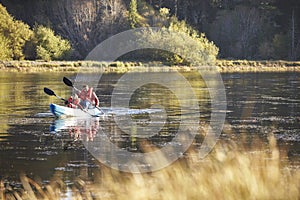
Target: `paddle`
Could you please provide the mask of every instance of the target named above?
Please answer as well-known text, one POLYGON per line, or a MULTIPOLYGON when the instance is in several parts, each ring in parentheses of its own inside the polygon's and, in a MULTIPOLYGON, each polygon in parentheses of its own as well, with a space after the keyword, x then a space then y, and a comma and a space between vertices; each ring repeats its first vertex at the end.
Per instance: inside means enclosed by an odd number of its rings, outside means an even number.
MULTIPOLYGON (((63 77, 63 82, 68 86, 73 88, 78 91, 79 91, 73 84, 71 80, 70 81, 67 77, 63 77)), ((94 107, 96 108, 100 111, 101 111, 103 115, 104 113, 100 107, 96 106, 94 107)))
MULTIPOLYGON (((54 91, 51 90, 51 89, 44 87, 44 92, 48 95, 57 97, 59 99, 65 101, 63 102, 67 102, 68 101, 63 98, 55 94, 54 91)), ((93 115, 89 113, 85 110, 81 109, 82 111, 88 114, 93 117, 97 116, 98 115, 93 115)))
POLYGON ((49 95, 52 96, 54 96, 58 98, 59 99, 63 100, 64 101, 68 101, 63 98, 55 94, 54 91, 51 90, 51 89, 44 87, 44 92, 49 95))
MULTIPOLYGON (((63 78, 63 82, 68 86, 75 88, 73 84, 68 78, 64 77, 63 78)), ((76 87, 76 89, 77 89, 77 88, 76 87)))

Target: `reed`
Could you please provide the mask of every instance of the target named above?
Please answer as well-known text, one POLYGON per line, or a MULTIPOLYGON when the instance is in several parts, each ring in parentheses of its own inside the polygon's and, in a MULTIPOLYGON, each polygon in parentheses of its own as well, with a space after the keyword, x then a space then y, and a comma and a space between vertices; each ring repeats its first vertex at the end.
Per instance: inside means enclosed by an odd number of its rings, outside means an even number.
POLYGON ((86 182, 80 179, 75 179, 72 187, 66 187, 59 178, 55 178, 47 185, 43 187, 32 180, 25 176, 21 176, 21 180, 23 185, 22 189, 15 190, 5 187, 1 182, 1 199, 108 199, 216 199, 300 199, 300 171, 289 168, 287 163, 280 162, 280 152, 277 146, 275 136, 269 136, 268 145, 262 144, 259 150, 256 145, 255 150, 250 148, 240 148, 233 142, 219 143, 210 155, 201 161, 198 157, 196 149, 189 149, 186 157, 165 168, 162 170, 150 173, 138 174, 123 173, 106 167, 102 167, 94 182, 86 182))

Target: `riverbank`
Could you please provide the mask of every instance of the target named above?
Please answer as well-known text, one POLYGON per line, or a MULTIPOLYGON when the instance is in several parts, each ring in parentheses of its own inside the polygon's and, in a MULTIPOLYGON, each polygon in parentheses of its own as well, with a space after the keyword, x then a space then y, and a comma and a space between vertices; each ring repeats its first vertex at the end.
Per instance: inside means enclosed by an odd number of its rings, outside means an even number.
MULTIPOLYGON (((98 72, 107 73, 109 72, 122 73, 130 71, 140 72, 153 71, 151 72, 160 71, 171 71, 175 70, 182 71, 186 71, 199 70, 201 67, 179 66, 166 66, 159 62, 151 62, 147 63, 137 62, 104 62, 82 61, 53 61, 49 62, 41 61, 0 61, 0 71, 17 72, 77 72, 81 71, 90 72, 98 72)), ((223 73, 246 72, 284 72, 293 71, 300 72, 300 61, 295 62, 278 60, 279 61, 259 61, 237 60, 217 60, 216 64, 218 71, 223 73)))
POLYGON ((216 64, 217 67, 220 72, 272 72, 286 72, 293 71, 300 72, 300 61, 285 61, 281 60, 273 61, 258 61, 238 60, 218 60, 216 64))

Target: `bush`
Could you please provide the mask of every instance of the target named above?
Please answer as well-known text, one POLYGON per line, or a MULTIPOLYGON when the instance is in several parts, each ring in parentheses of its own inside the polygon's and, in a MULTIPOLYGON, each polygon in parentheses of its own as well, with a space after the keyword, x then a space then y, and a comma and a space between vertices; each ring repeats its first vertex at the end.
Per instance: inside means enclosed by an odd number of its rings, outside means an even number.
POLYGON ((169 27, 165 27, 158 31, 154 31, 149 29, 138 34, 138 38, 137 43, 143 47, 147 47, 157 49, 166 50, 164 51, 158 51, 162 57, 168 61, 172 65, 178 65, 187 64, 195 66, 204 65, 210 65, 215 64, 217 53, 218 55, 218 48, 211 42, 206 38, 204 34, 198 34, 198 32, 193 29, 185 24, 185 22, 181 21, 174 21, 170 23, 169 27))
MULTIPOLYGON (((4 58, 7 59, 12 59, 21 60, 25 58, 25 56, 23 50, 25 45, 27 41, 29 41, 32 36, 32 32, 29 27, 29 26, 20 21, 14 19, 7 11, 5 7, 3 7, 0 3, 0 32, 2 36, 0 37, 2 45, 4 45, 6 53, 5 54, 4 58)), ((0 53, 3 55, 4 52, 0 53)))
POLYGON ((47 61, 52 60, 59 60, 66 59, 69 57, 71 50, 71 46, 69 42, 54 34, 54 31, 48 28, 41 26, 36 26, 32 32, 29 26, 21 21, 15 20, 7 11, 5 7, 0 4, 0 49, 1 47, 0 58, 2 60, 21 60, 25 58, 34 59, 42 59, 47 61))
POLYGON ((36 58, 48 61, 53 60, 64 60, 69 58, 71 51, 71 47, 70 42, 54 34, 54 31, 49 28, 42 26, 36 26, 34 29, 34 36, 33 43, 35 44, 36 50, 36 58))
POLYGON ((1 48, 0 55, 0 60, 10 60, 12 57, 12 51, 9 46, 9 42, 10 42, 1 32, 0 34, 0 50, 1 48))
MULTIPOLYGON (((215 64, 216 59, 219 50, 213 43, 209 41, 203 33, 198 33, 195 29, 188 25, 183 21, 178 20, 175 16, 170 16, 169 8, 161 8, 157 13, 150 16, 156 16, 152 18, 148 16, 149 10, 144 11, 144 14, 141 10, 141 15, 145 15, 147 23, 142 25, 138 24, 144 27, 162 27, 157 31, 150 29, 145 29, 141 32, 137 34, 137 40, 133 41, 129 41, 127 45, 132 45, 132 42, 139 46, 140 50, 134 52, 134 56, 130 55, 124 58, 144 60, 148 61, 152 58, 170 65, 211 65, 215 64)), ((135 23, 135 27, 138 23, 135 23)))

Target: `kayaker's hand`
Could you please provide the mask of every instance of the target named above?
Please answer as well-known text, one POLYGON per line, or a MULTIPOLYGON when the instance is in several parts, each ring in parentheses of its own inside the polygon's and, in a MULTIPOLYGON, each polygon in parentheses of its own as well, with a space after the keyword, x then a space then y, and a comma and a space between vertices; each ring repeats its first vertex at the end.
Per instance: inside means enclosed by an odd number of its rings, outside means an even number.
POLYGON ((66 106, 68 103, 69 103, 67 99, 64 103, 65 103, 66 106))

